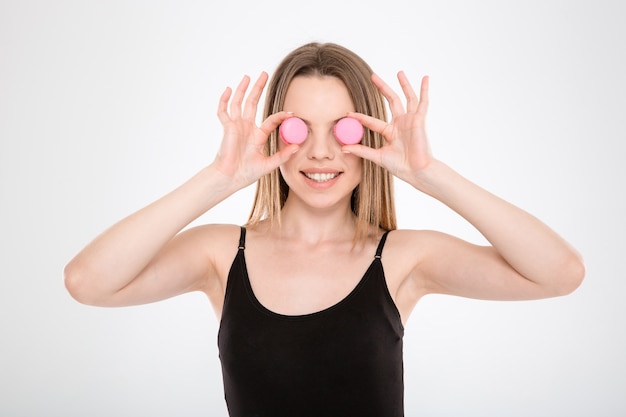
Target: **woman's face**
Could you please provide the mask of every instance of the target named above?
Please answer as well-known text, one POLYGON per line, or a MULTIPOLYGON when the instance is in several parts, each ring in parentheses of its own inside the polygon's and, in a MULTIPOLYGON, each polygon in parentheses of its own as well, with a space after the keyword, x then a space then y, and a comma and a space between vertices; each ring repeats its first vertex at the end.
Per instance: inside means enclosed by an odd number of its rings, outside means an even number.
MULTIPOLYGON (((333 133, 333 128, 336 122, 346 116, 347 111, 356 111, 345 85, 337 77, 298 76, 291 81, 286 94, 283 110, 292 112, 306 123, 308 128, 308 138, 300 145, 300 149, 281 168, 281 173, 290 190, 288 198, 295 197, 317 207, 330 207, 340 202, 349 203, 353 191, 361 181, 362 169, 362 160, 351 154, 343 153, 333 133)), ((280 140, 279 146, 284 146, 280 140)))

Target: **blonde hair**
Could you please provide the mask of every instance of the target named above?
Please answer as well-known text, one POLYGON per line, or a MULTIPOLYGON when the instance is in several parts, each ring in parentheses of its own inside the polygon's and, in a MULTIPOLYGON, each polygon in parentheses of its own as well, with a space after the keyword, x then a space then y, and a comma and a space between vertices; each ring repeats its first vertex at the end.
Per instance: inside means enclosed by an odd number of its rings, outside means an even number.
MULTIPOLYGON (((298 76, 330 76, 338 78, 346 85, 357 112, 367 114, 382 120, 387 120, 387 113, 383 97, 371 81, 372 70, 366 62, 352 51, 333 43, 309 43, 296 49, 286 56, 277 68, 269 83, 264 110, 264 118, 283 110, 286 93, 292 79, 298 76)), ((372 226, 385 230, 393 230, 397 228, 393 192, 393 178, 387 170, 364 158, 361 182, 354 191, 351 200, 351 208, 357 219, 355 241, 368 239, 372 226)), ((289 192, 289 187, 283 179, 278 168, 258 180, 253 206, 246 226, 252 226, 265 219, 280 224, 280 214, 289 192)), ((377 149, 383 145, 383 137, 379 134, 366 129, 362 144, 377 149)), ((278 134, 275 130, 270 136, 265 149, 267 156, 276 153, 278 145, 278 134)))

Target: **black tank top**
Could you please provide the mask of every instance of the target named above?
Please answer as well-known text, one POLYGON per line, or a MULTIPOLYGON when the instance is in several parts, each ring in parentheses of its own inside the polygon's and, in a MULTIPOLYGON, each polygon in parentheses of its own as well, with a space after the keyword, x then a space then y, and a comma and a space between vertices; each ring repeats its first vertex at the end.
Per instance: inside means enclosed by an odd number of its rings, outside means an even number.
POLYGON ((403 417, 403 377, 402 340, 404 331, 399 313, 388 290, 380 257, 388 233, 382 236, 373 261, 357 286, 340 302, 319 312, 295 316, 277 314, 262 306, 252 291, 244 256, 246 230, 242 228, 238 251, 229 273, 218 337, 219 354, 222 367, 226 403, 231 417, 350 417, 403 417))

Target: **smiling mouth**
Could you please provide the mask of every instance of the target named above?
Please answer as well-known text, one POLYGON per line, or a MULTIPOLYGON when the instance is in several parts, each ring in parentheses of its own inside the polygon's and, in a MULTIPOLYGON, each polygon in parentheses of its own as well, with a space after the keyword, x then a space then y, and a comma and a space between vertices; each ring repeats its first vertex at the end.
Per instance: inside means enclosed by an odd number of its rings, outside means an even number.
POLYGON ((326 182, 331 180, 339 176, 341 174, 339 173, 308 173, 304 172, 303 174, 309 179, 318 182, 326 182))

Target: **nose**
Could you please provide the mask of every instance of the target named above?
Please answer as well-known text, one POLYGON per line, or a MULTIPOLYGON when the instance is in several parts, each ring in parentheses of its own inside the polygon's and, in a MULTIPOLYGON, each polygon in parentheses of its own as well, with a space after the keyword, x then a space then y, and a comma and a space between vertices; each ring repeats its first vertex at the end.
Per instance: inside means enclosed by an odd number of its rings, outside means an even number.
POLYGON ((336 152, 340 151, 340 146, 335 139, 332 129, 329 130, 321 128, 323 129, 311 129, 307 139, 304 143, 307 147, 307 155, 309 159, 327 159, 331 160, 335 158, 336 152))

